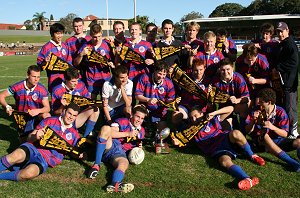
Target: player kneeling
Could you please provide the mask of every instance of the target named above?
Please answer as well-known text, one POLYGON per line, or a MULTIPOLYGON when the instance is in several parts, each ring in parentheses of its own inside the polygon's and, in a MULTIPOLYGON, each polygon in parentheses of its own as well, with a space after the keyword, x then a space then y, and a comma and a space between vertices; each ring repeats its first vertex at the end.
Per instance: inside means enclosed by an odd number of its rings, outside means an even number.
POLYGON ((96 177, 99 171, 100 167, 101 160, 104 162, 110 163, 115 169, 112 175, 112 184, 107 186, 107 192, 111 193, 114 192, 121 192, 125 193, 130 192, 134 189, 134 185, 129 183, 122 183, 125 173, 128 168, 129 162, 127 158, 127 153, 131 150, 136 147, 142 147, 141 139, 143 139, 145 134, 145 129, 141 126, 147 113, 148 113, 145 107, 140 105, 133 108, 132 116, 130 119, 124 118, 119 118, 113 123, 109 126, 106 125, 102 127, 97 138, 96 155, 95 163, 89 171, 87 177, 93 179, 96 177))

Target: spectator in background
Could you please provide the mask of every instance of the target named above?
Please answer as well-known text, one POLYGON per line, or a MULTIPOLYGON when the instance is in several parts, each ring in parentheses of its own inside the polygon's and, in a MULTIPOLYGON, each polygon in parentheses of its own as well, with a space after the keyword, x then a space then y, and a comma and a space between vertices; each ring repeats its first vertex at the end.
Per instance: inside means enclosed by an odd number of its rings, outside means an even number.
POLYGON ((227 30, 223 28, 220 28, 216 30, 217 40, 216 44, 216 48, 223 53, 224 57, 228 57, 232 62, 236 62, 235 61, 237 57, 237 50, 236 45, 233 39, 229 38, 228 35, 227 30))
POLYGON ((276 29, 280 41, 278 59, 275 69, 280 73, 282 78, 283 84, 282 84, 284 91, 285 96, 284 99, 285 109, 288 115, 290 121, 289 136, 291 138, 296 138, 299 134, 297 129, 298 125, 298 116, 297 109, 298 103, 297 99, 298 77, 298 66, 299 64, 298 49, 296 44, 292 37, 289 35, 290 31, 287 24, 284 22, 279 22, 276 29))
POLYGON ((153 23, 148 23, 146 26, 146 41, 150 42, 152 45, 153 46, 155 44, 156 40, 157 33, 158 29, 156 25, 153 23))

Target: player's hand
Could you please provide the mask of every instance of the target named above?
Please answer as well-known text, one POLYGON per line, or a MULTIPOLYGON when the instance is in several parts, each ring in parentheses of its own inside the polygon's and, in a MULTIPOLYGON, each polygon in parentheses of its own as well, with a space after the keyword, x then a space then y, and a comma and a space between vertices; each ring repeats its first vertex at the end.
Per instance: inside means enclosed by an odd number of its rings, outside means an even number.
POLYGON ((153 104, 152 105, 157 103, 158 101, 158 99, 156 98, 150 98, 147 103, 149 104, 153 104))
POLYGON ((114 37, 110 36, 108 36, 104 38, 106 40, 110 42, 114 42, 114 37))
POLYGON ((61 101, 61 103, 63 106, 67 106, 68 104, 66 100, 66 98, 62 98, 61 101))
POLYGON ((255 120, 257 120, 261 112, 260 110, 256 110, 258 111, 254 111, 253 118, 255 120))
POLYGON ((208 113, 206 118, 207 120, 211 120, 215 115, 215 111, 208 113))
POLYGON ((6 113, 10 116, 11 116, 13 111, 14 111, 12 107, 9 105, 7 105, 6 108, 6 113))
POLYGON ((82 51, 80 54, 80 56, 83 56, 88 54, 90 49, 89 48, 87 45, 82 51))
POLYGON ((170 138, 172 138, 172 142, 174 146, 178 146, 180 143, 180 142, 177 138, 173 137, 170 138))
POLYGON ((87 158, 87 153, 85 152, 81 153, 79 153, 81 154, 77 157, 82 160, 86 160, 87 158))
POLYGON ((275 126, 269 121, 265 121, 264 124, 264 126, 262 127, 267 128, 271 130, 274 130, 275 128, 275 126))
POLYGON ((248 78, 249 83, 251 84, 255 84, 255 78, 251 76, 248 78))
POLYGON ((225 45, 225 49, 228 49, 229 47, 229 43, 227 39, 227 37, 223 43, 224 47, 225 45))
POLYGON ((129 137, 136 137, 138 135, 139 131, 135 129, 133 131, 129 132, 129 137))
POLYGON ((40 115, 40 109, 29 109, 28 111, 29 115, 33 117, 38 115, 39 113, 40 115))
POLYGON ((108 62, 108 66, 111 68, 115 68, 115 66, 113 62, 108 62))
POLYGON ((153 65, 154 64, 154 60, 152 59, 146 59, 145 62, 146 65, 153 65))
POLYGON ((261 47, 259 43, 255 43, 255 45, 254 43, 255 47, 261 49, 261 47))
POLYGON ((39 140, 43 138, 45 133, 45 129, 43 128, 44 129, 40 129, 36 131, 36 139, 39 140))

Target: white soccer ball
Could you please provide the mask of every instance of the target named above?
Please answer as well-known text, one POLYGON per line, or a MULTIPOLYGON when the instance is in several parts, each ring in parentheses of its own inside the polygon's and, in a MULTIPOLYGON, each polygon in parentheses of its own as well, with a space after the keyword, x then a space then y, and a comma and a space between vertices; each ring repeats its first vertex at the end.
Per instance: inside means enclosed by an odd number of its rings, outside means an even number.
POLYGON ((137 165, 142 163, 145 157, 145 153, 143 149, 138 147, 133 148, 131 151, 130 151, 128 155, 128 159, 131 164, 133 164, 137 165))

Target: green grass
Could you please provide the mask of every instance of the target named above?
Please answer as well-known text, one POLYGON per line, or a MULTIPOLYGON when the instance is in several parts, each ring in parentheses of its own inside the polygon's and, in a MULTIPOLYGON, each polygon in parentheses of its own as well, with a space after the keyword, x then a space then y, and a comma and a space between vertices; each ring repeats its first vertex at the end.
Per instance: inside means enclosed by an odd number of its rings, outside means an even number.
POLYGON ((17 44, 16 43, 18 40, 20 43, 21 46, 24 40, 27 43, 45 43, 49 41, 50 37, 50 35, 46 36, 42 36, 22 35, 0 35, 0 41, 2 41, 4 43, 9 43, 7 44, 13 43, 17 44))
MULTIPOLYGON (((150 145, 145 145, 146 156, 144 162, 140 165, 134 166, 132 164, 127 172, 124 180, 135 184, 135 189, 132 193, 124 195, 107 194, 104 187, 109 183, 112 169, 105 166, 101 167, 100 173, 95 180, 90 180, 85 177, 84 173, 93 162, 92 160, 82 162, 74 161, 67 157, 62 164, 53 169, 49 169, 46 173, 31 181, 22 182, 0 181, 0 193, 1 197, 105 197, 141 197, 145 198, 152 197, 251 197, 299 197, 299 191, 300 177, 299 173, 290 172, 288 167, 278 159, 266 153, 261 154, 267 161, 266 166, 260 167, 254 164, 242 156, 234 162, 241 166, 249 175, 259 177, 261 181, 259 185, 248 191, 243 192, 236 188, 236 182, 227 172, 220 168, 214 160, 205 157, 195 148, 186 148, 179 150, 171 147, 171 153, 167 155, 155 155, 154 148, 150 145)), ((10 57, 0 57, 0 89, 4 89, 15 82, 24 79, 26 72, 27 66, 34 64, 36 60, 36 56, 12 56, 10 57)), ((6 115, 5 111, 0 107, 0 156, 4 155, 13 150, 18 146, 17 134, 12 119, 6 115)), ((288 153, 296 158, 296 151, 288 153)), ((42 82, 46 83, 46 78, 42 78, 42 82)), ((13 103, 13 99, 11 97, 8 102, 13 103)), ((41 76, 45 77, 44 71, 41 76)))

